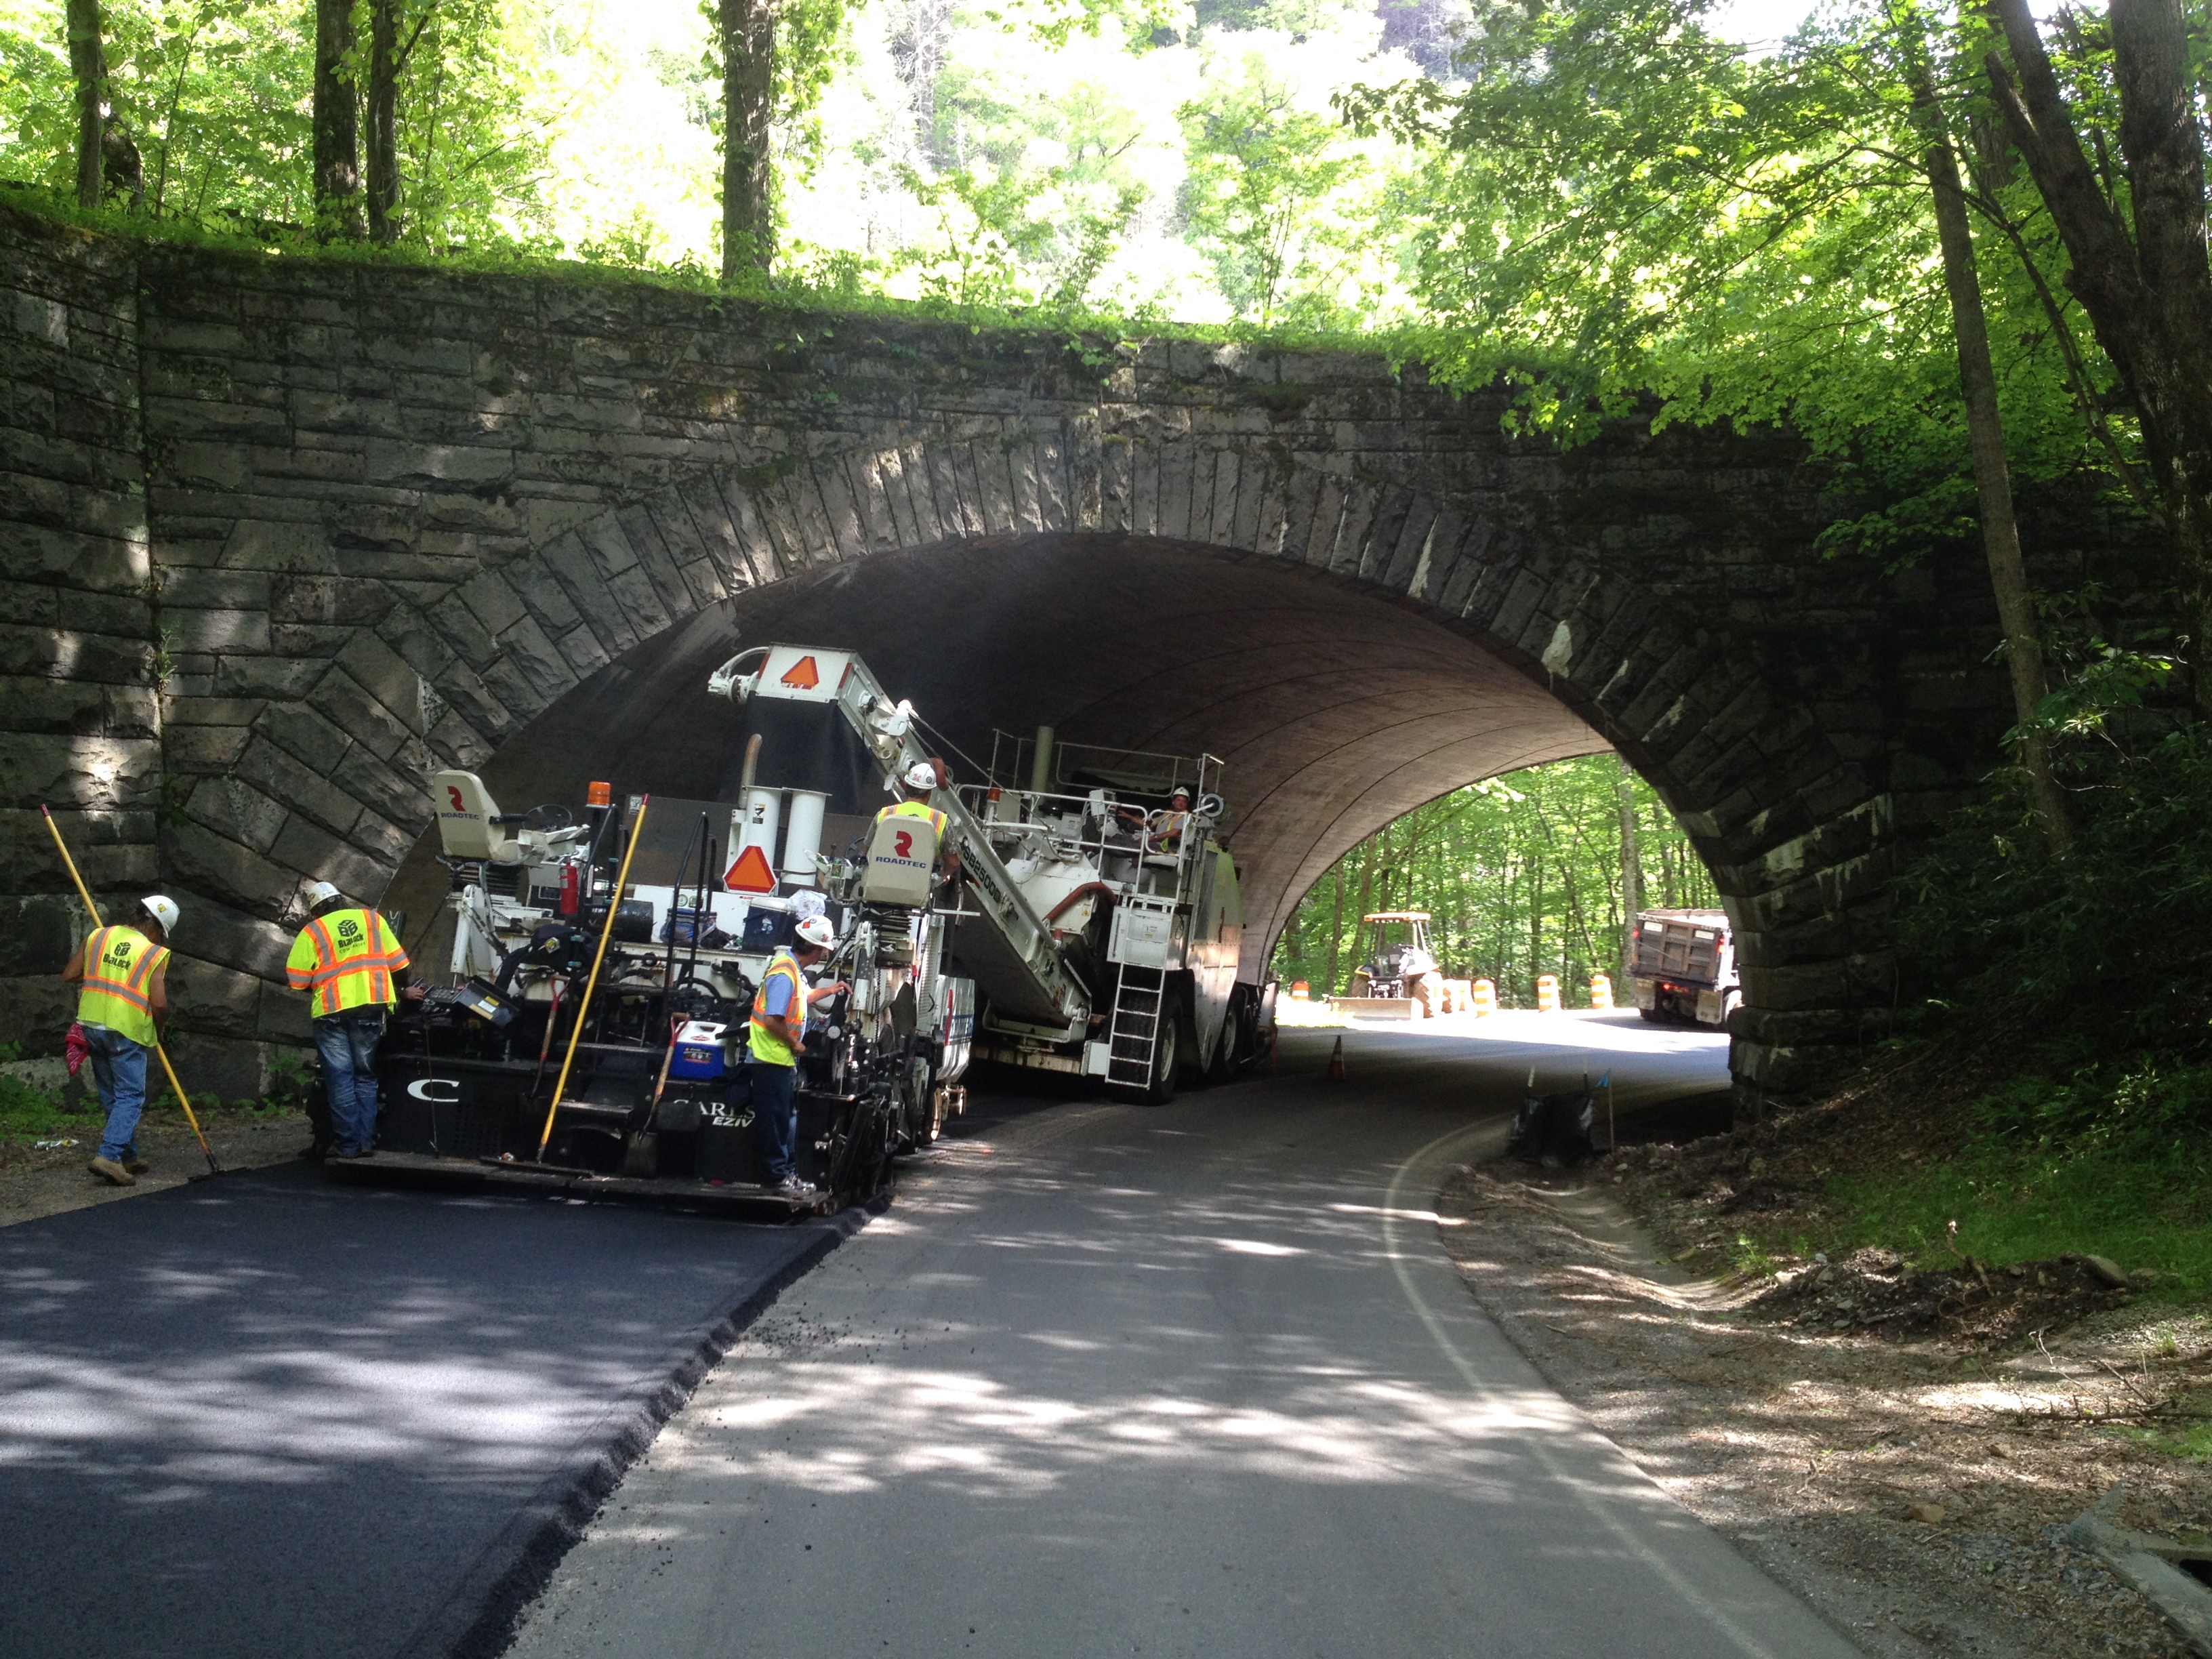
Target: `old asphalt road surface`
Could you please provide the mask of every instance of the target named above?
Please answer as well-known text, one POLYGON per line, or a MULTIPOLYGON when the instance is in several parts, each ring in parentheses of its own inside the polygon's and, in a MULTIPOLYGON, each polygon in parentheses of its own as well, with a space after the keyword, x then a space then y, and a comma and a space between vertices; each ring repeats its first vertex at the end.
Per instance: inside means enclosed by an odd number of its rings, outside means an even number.
POLYGON ((785 1294, 670 1423, 526 1614, 512 1651, 520 1659, 592 1655, 851 1659, 864 1656, 1453 1656, 1822 1659, 1854 1651, 1837 1633, 1675 1506, 1550 1390, 1475 1310, 1437 1247, 1430 1201, 1449 1165, 1494 1146, 1532 1060, 1553 1088, 1612 1064, 1626 1102, 1710 1088, 1725 1075, 1715 1039, 1641 1031, 1626 1019, 1499 1020, 1481 1036, 1358 1030, 1347 1037, 1348 1082, 1322 1080, 1328 1032, 1286 1033, 1279 1075, 1186 1095, 1160 1109, 1070 1098, 952 1145, 906 1176, 896 1207, 785 1294))
POLYGON ((746 1226, 723 1219, 536 1198, 332 1185, 296 1162, 0 1228, 0 1655, 9 1659, 313 1659, 444 1654, 489 1624, 503 1638, 502 1597, 539 1580, 565 1503, 592 1500, 668 1407, 672 1386, 775 1285, 835 1241, 832 1226, 746 1226))

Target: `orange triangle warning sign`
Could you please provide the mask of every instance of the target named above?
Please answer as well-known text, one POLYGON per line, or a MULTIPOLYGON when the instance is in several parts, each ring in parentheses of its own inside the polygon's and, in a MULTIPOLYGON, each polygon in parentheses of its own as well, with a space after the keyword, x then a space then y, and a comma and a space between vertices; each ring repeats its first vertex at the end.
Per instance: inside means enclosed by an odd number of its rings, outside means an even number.
POLYGON ((811 654, 803 657, 781 676, 781 684, 797 690, 812 690, 819 686, 820 678, 815 658, 811 654))
POLYGON ((757 845, 745 847, 726 872, 723 882, 726 889, 738 892, 772 893, 776 890, 777 883, 763 849, 757 845))

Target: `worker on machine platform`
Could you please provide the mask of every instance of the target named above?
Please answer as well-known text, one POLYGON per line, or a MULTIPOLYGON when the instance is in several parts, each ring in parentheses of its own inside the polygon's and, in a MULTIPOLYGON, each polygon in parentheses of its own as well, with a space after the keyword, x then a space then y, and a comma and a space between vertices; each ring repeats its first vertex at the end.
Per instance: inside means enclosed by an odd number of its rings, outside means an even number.
POLYGON ((145 1106, 148 1053, 158 1044, 158 1029, 167 1019, 166 967, 171 954, 165 943, 181 917, 174 901, 159 894, 144 896, 135 921, 99 928, 91 933, 61 971, 64 982, 82 985, 76 1018, 89 1054, 100 1099, 107 1114, 100 1146, 88 1166, 91 1173, 117 1186, 131 1186, 149 1167, 136 1146, 136 1132, 145 1106))
POLYGON ((1154 817, 1148 844, 1152 851, 1170 854, 1176 852, 1191 816, 1192 796, 1189 789, 1179 786, 1172 792, 1170 806, 1154 817))
POLYGON ((835 944, 835 928, 825 915, 806 915, 796 925, 793 946, 776 950, 763 974, 754 1000, 748 1030, 748 1058, 735 1075, 726 1097, 733 1107, 753 1106, 764 1166, 764 1187, 795 1199, 811 1198, 817 1190, 797 1175, 795 1165, 797 1061, 803 1045, 807 1012, 813 1001, 838 994, 847 988, 843 981, 809 991, 802 971, 826 958, 835 944))
POLYGON ((350 904, 332 884, 318 880, 308 891, 311 919, 296 937, 286 965, 291 988, 313 993, 313 1024, 329 1117, 327 1131, 319 1128, 311 1153, 325 1148, 327 1156, 347 1159, 373 1157, 378 1116, 375 1059, 388 1014, 401 995, 421 1000, 427 988, 408 984, 410 960, 385 918, 373 908, 350 904))
POLYGON ((957 852, 945 848, 945 836, 948 823, 947 815, 930 804, 930 795, 945 783, 945 769, 942 761, 933 758, 915 763, 900 780, 900 800, 878 811, 874 822, 878 824, 891 817, 909 817, 923 820, 930 825, 935 844, 943 850, 942 860, 948 869, 957 867, 957 852))

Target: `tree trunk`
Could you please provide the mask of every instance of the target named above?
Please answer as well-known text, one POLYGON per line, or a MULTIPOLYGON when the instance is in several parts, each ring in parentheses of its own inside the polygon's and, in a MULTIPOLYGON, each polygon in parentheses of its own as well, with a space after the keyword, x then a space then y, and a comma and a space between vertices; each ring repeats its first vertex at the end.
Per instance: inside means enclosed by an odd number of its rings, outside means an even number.
POLYGON ((2106 196, 2087 156, 2027 0, 1991 0, 2013 57, 2010 69, 1995 52, 1985 59, 1997 106, 2066 246, 2071 267, 2066 278, 2133 398, 2151 471, 2165 503, 2192 639, 2192 689, 2200 716, 2212 715, 2212 264, 2206 259, 2203 134, 2196 118, 2179 0, 2114 0, 2110 9, 2121 133, 2135 211, 2132 230, 2106 196))
POLYGON ((104 170, 103 136, 109 99, 99 0, 66 0, 65 27, 78 113, 76 143, 76 195, 80 207, 96 208, 102 198, 104 170))
POLYGON ((2052 853, 2063 854, 2071 841, 2067 799, 2052 774, 2049 738, 2036 727, 2039 702, 2047 690, 2033 599, 2027 581, 2009 482, 2008 464, 1968 214, 1959 169, 1931 76, 1923 60, 1914 65, 1914 117, 1928 148, 1924 162, 1931 190, 1960 366, 1984 549, 2004 637, 2022 763, 2029 777, 2032 797, 2052 853))
POLYGON ((1634 775, 1625 757, 1618 757, 1620 771, 1615 791, 1620 830, 1620 889, 1624 922, 1620 981, 1625 987, 1632 977, 1638 916, 1643 904, 1643 884, 1633 787, 1634 775))
POLYGON ((396 210, 399 192, 396 133, 398 81, 403 65, 398 40, 399 0, 370 0, 371 45, 367 106, 368 141, 367 208, 370 240, 378 245, 389 245, 396 241, 400 227, 396 210))
POLYGON ((362 234, 362 215, 358 92, 345 70, 344 60, 355 43, 352 0, 316 0, 315 62, 313 100, 313 185, 318 235, 357 239, 362 234))
POLYGON ((766 273, 773 264, 775 245, 772 134, 776 12, 775 0, 718 0, 724 70, 723 281, 733 283, 766 273))

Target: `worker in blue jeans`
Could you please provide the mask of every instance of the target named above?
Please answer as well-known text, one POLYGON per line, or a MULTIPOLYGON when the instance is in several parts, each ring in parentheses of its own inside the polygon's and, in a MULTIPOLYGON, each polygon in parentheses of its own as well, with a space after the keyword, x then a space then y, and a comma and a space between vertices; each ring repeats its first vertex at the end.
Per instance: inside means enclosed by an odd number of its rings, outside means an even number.
POLYGON ((374 1060, 389 1012, 401 998, 421 999, 425 988, 409 984, 409 958, 386 920, 375 909, 349 903, 332 884, 318 880, 309 890, 311 919, 296 938, 286 966, 290 986, 313 994, 313 1029, 331 1125, 330 1158, 373 1158, 378 1114, 374 1060))
POLYGON ((748 1026, 747 1059, 732 1080, 726 1097, 733 1107, 752 1106, 765 1169, 764 1186, 791 1198, 812 1198, 817 1189, 799 1176, 795 1167, 797 1060, 803 1043, 807 1010, 812 1001, 844 990, 842 982, 809 991, 801 970, 826 958, 835 943, 835 930, 825 916, 803 918, 795 929, 794 945, 775 952, 757 992, 748 1026))
POLYGON ((106 1118, 99 1150, 88 1166, 91 1173, 117 1186, 131 1186, 149 1166, 137 1153, 137 1132, 145 1105, 148 1056, 159 1042, 158 1029, 167 1018, 166 969, 171 954, 166 942, 181 918, 179 908, 171 898, 157 894, 145 896, 131 921, 94 931, 64 967, 63 980, 81 987, 77 1013, 106 1118))

